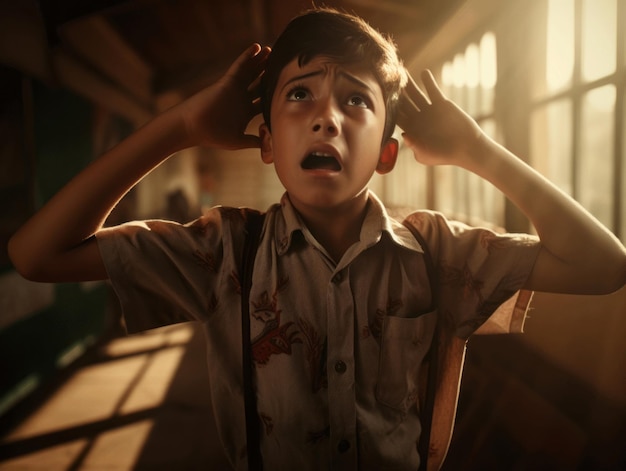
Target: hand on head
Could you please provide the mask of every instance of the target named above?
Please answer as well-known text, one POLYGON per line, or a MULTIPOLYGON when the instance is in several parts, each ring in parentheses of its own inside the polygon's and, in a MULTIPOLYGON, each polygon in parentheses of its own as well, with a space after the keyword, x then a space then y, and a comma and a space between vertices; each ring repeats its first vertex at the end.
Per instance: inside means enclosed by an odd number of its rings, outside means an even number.
POLYGON ((425 92, 418 86, 410 75, 408 82, 402 93, 398 107, 398 115, 397 124, 404 131, 403 135, 405 142, 413 151, 416 159, 423 164, 432 165, 454 164, 464 166, 462 158, 468 155, 471 149, 484 134, 476 122, 466 113, 443 94, 430 71, 425 69, 421 75, 425 92))
POLYGON ((181 104, 180 109, 191 144, 228 149, 237 149, 253 147, 259 147, 259 137, 244 133, 250 121, 261 112, 260 103, 260 80, 271 48, 253 44, 235 60, 221 79, 181 104))

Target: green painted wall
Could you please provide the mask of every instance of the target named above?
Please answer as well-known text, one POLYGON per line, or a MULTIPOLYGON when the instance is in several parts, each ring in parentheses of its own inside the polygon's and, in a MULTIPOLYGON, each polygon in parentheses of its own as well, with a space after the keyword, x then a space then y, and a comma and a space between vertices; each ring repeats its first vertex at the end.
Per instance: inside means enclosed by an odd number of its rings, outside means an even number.
MULTIPOLYGON (((102 335, 106 326, 106 305, 108 297, 107 287, 104 283, 84 285, 72 283, 54 285, 54 294, 52 303, 35 312, 23 316, 0 331, 0 415, 4 413, 22 397, 34 388, 45 383, 60 369, 73 360, 102 335)), ((42 84, 32 81, 32 100, 33 114, 32 129, 25 131, 24 136, 33 136, 35 157, 32 175, 35 207, 39 207, 93 159, 93 106, 81 98, 65 90, 49 88, 42 84)), ((26 305, 28 294, 16 297, 17 304, 13 303, 19 311, 21 298, 26 305)), ((3 268, 4 274, 13 269, 9 266, 3 268)), ((24 161, 29 158, 24 151, 24 161)), ((26 107, 30 100, 24 100, 26 107)))

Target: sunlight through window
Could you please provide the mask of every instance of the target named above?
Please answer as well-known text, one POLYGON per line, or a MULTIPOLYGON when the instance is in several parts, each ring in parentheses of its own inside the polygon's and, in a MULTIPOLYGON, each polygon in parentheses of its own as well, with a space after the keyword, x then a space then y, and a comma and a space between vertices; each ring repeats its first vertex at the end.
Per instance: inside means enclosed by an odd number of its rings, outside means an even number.
POLYGON ((574 2, 570 0, 550 0, 548 3, 547 36, 546 53, 546 83, 548 92, 552 92, 560 90, 567 86, 571 83, 574 64, 574 2))
POLYGON ((577 179, 578 197, 579 201, 607 227, 612 227, 613 219, 613 162, 614 112, 616 93, 615 86, 608 85, 590 91, 583 96, 580 136, 580 157, 578 163, 577 179))
POLYGON ((495 87, 497 79, 497 65, 496 42, 495 35, 490 32, 484 34, 480 42, 481 70, 480 78, 481 84, 484 89, 490 89, 495 87))
POLYGON ((616 49, 617 45, 616 26, 617 7, 616 0, 584 0, 582 6, 582 38, 581 42, 582 76, 587 82, 614 73, 616 64, 616 49))
POLYGON ((443 90, 448 94, 453 83, 453 70, 451 62, 447 62, 442 66, 441 77, 441 81, 443 90))
POLYGON ((615 130, 616 110, 622 107, 623 84, 617 74, 618 28, 625 20, 618 15, 618 0, 547 0, 546 63, 545 87, 543 83, 537 87, 548 93, 544 96, 536 96, 542 100, 531 116, 531 152, 533 165, 565 191, 571 194, 604 224, 624 239, 626 235, 626 223, 615 220, 615 209, 626 214, 615 180, 616 160, 626 152, 626 143, 615 149, 615 130))
POLYGON ((465 53, 466 85, 468 89, 466 111, 471 114, 475 114, 479 111, 478 106, 478 96, 477 89, 480 79, 480 67, 479 48, 474 42, 467 47, 465 53))
MULTIPOLYGON (((455 102, 478 120, 480 125, 489 134, 497 132, 492 116, 494 109, 495 88, 497 79, 497 60, 496 39, 494 33, 486 32, 479 40, 468 44, 463 52, 459 52, 443 64, 441 70, 441 81, 444 92, 455 102)), ((468 221, 489 222, 498 225, 504 225, 504 197, 495 187, 462 169, 437 167, 434 171, 435 208, 443 212, 468 221)))
POLYGON ((481 96, 481 113, 489 113, 493 112, 495 92, 495 87, 497 80, 497 55, 495 35, 491 32, 487 32, 482 37, 479 45, 480 55, 480 74, 481 96))
POLYGON ((553 102, 535 111, 531 117, 531 130, 532 162, 533 166, 568 194, 573 195, 572 185, 573 181, 572 171, 573 167, 572 150, 572 119, 573 111, 571 99, 564 99, 553 102))

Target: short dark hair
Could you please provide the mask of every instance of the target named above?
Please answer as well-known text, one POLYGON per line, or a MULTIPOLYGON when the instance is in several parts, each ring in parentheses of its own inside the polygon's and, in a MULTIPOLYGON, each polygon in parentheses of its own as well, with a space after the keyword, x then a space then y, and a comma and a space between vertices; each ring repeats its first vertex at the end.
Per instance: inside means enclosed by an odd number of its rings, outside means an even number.
POLYGON ((271 103, 280 73, 287 64, 297 58, 300 66, 317 56, 324 56, 343 64, 360 63, 371 66, 371 70, 381 88, 386 107, 386 114, 383 143, 393 134, 396 120, 396 110, 401 90, 406 84, 407 74, 398 56, 396 46, 390 38, 384 36, 359 17, 329 8, 315 8, 304 12, 291 20, 273 46, 266 67, 262 82, 261 102, 263 115, 266 125, 271 129, 270 117, 271 103))

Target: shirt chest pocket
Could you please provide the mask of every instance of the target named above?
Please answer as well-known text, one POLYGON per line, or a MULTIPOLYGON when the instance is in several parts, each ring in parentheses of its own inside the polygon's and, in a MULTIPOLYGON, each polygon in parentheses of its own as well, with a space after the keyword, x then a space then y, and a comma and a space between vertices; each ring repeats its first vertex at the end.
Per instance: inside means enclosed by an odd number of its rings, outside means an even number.
POLYGON ((394 409, 405 412, 416 403, 418 396, 418 382, 420 366, 431 345, 436 323, 437 311, 432 311, 415 318, 408 318, 389 316, 384 318, 381 340, 379 366, 376 389, 376 397, 379 402, 394 409))

